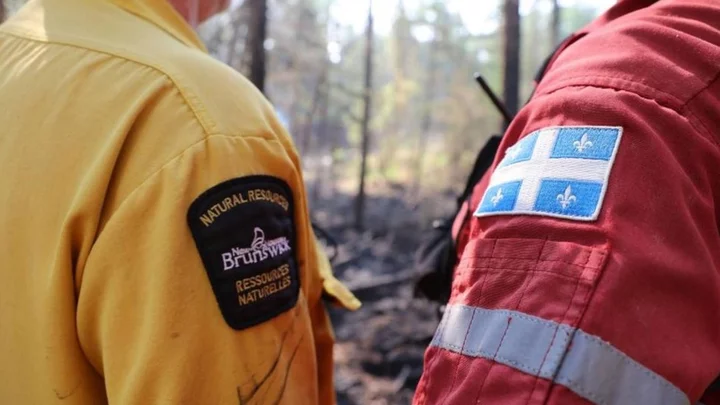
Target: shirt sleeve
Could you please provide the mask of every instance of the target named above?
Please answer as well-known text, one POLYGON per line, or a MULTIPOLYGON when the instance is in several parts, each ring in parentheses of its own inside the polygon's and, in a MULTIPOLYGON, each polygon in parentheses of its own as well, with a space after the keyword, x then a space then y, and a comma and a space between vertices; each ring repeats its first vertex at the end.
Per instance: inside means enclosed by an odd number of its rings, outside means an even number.
POLYGON ((310 226, 301 176, 283 144, 269 137, 238 137, 214 135, 204 138, 170 161, 133 191, 102 226, 85 265, 78 294, 77 319, 80 342, 90 362, 104 378, 109 402, 117 405, 152 404, 234 404, 289 403, 298 398, 308 398, 308 403, 333 404, 332 361, 333 334, 322 300, 323 280, 319 270, 327 260, 317 248, 310 226))
POLYGON ((425 358, 425 369, 415 397, 415 405, 496 403, 509 404, 694 404, 720 372, 720 310, 720 242, 717 217, 720 182, 718 142, 688 111, 677 111, 630 92, 615 89, 577 86, 536 97, 520 114, 507 133, 488 184, 482 184, 467 244, 455 273, 451 301, 425 358))

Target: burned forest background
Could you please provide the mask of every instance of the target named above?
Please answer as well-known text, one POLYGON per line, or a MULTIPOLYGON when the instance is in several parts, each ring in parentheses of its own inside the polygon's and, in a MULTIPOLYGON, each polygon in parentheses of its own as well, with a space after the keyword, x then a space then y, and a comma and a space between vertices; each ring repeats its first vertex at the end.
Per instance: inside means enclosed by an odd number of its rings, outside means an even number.
MULTIPOLYGON (((267 96, 294 140, 302 159, 312 218, 337 244, 328 243, 336 274, 365 302, 362 309, 353 313, 332 309, 338 344, 336 350, 336 386, 340 405, 367 404, 409 404, 422 370, 422 357, 439 321, 439 306, 413 296, 413 284, 419 274, 412 263, 423 235, 437 219, 452 215, 476 155, 491 135, 503 132, 504 120, 473 78, 479 72, 514 114, 531 94, 535 72, 560 41, 604 11, 609 1, 563 0, 233 0, 230 10, 204 24, 199 31, 212 55, 244 74, 267 96), (471 3, 484 6, 462 7, 471 3)), ((0 0, 0 21, 16 12, 23 0, 0 0)))

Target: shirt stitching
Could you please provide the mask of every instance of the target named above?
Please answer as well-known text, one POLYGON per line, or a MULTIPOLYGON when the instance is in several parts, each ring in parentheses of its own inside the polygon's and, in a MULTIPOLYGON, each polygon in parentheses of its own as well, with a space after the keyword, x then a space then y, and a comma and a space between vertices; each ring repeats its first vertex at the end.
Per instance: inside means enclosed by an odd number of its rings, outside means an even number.
MULTIPOLYGON (((215 138, 224 138, 234 140, 238 140, 238 137, 224 134, 210 134, 185 148, 152 173, 146 178, 136 187, 131 191, 127 195, 114 211, 110 214, 110 218, 116 212, 120 210, 127 200, 129 200, 133 195, 136 192, 153 179, 157 175, 184 155, 185 153, 199 145, 215 138)), ((272 142, 279 142, 279 141, 258 135, 251 135, 247 136, 243 136, 242 139, 259 139, 272 142)))
MULTIPOLYGON (((469 323, 463 340, 462 347, 459 348, 459 353, 462 353, 467 342, 467 339, 470 333, 475 314, 475 311, 470 308, 465 307, 461 307, 461 311, 466 311, 464 312, 470 311, 471 315, 469 323)), ((452 381, 450 388, 450 392, 453 392, 458 376, 460 370, 459 361, 455 368, 452 381)), ((444 404, 448 401, 448 396, 443 403, 444 404)))
MULTIPOLYGON (((514 257, 510 256, 468 256, 467 259, 507 259, 512 260, 525 261, 535 263, 558 263, 565 264, 573 266, 582 267, 588 267, 597 268, 597 266, 587 266, 576 262, 572 262, 560 260, 548 259, 543 259, 536 261, 535 259, 521 258, 514 257)), ((469 267, 474 267, 467 264, 464 264, 469 267)), ((516 267, 515 265, 511 267, 516 267)))
MULTIPOLYGON (((147 61, 143 61, 138 58, 134 58, 130 55, 114 53, 120 51, 112 49, 106 49, 91 48, 65 40, 51 40, 40 38, 28 31, 16 27, 12 30, 6 30, 0 31, 0 35, 4 34, 21 40, 30 41, 42 44, 61 46, 79 49, 92 53, 103 54, 151 69, 166 77, 178 91, 186 107, 192 111, 194 117, 200 124, 203 129, 205 136, 209 136, 216 131, 217 125, 202 114, 206 109, 198 102, 196 97, 192 94, 183 86, 181 86, 176 73, 169 73, 158 65, 147 61), (191 103, 191 99, 196 101, 191 103)), ((67 39, 74 39, 71 35, 67 39)))
MULTIPOLYGON (((538 368, 522 362, 495 355, 493 353, 480 349, 467 349, 451 343, 443 342, 437 347, 464 355, 474 357, 483 357, 488 360, 499 359, 516 366, 522 371, 529 370, 537 374, 542 370, 542 366, 538 368)), ((606 397, 599 393, 586 389, 576 380, 557 375, 550 378, 542 377, 552 383, 560 383, 566 386, 575 388, 580 393, 599 404, 607 404, 606 397)), ((578 334, 574 333, 578 328, 561 323, 555 329, 563 329, 563 333, 568 331, 572 333, 572 339, 568 336, 561 337, 563 346, 567 346, 568 342, 576 340, 588 341, 590 345, 600 346, 606 348, 613 348, 608 343, 597 337, 583 333, 578 334)), ((664 387, 674 389, 674 386, 634 360, 624 353, 618 350, 614 353, 618 361, 646 375, 664 387)), ((513 313, 509 311, 495 310, 490 312, 498 313, 512 318, 516 318, 540 324, 545 326, 548 321, 539 321, 518 313, 513 313)), ((555 342, 550 342, 551 348, 555 342)), ((563 364, 559 362, 558 367, 563 364)), ((467 310, 466 306, 462 308, 467 310)), ((478 311, 477 307, 474 311, 478 311)))
MULTIPOLYGON (((169 160, 159 168, 149 175, 127 194, 114 211, 108 214, 108 218, 99 230, 95 238, 96 240, 100 238, 104 230, 110 225, 114 218, 116 213, 122 210, 126 203, 131 200, 133 196, 154 179, 158 175, 174 163, 192 149, 215 138, 223 138, 237 141, 241 139, 260 139, 271 142, 280 142, 273 139, 268 139, 261 136, 253 136, 251 135, 240 138, 236 136, 232 136, 223 134, 210 134, 188 146, 169 160)), ((81 285, 82 283, 85 267, 77 269, 77 279, 81 285)))
MULTIPOLYGON (((592 75, 581 75, 568 77, 556 82, 554 86, 548 85, 548 89, 538 94, 540 96, 550 94, 567 87, 574 87, 578 86, 587 87, 608 87, 634 93, 644 98, 656 100, 647 96, 643 96, 628 88, 618 86, 614 86, 607 82, 601 83, 574 83, 572 82, 593 79, 598 79, 604 81, 614 81, 624 83, 631 87, 641 88, 645 90, 659 93, 671 99, 677 103, 679 108, 684 104, 683 100, 672 94, 660 89, 641 83, 632 81, 624 78, 594 74, 592 75)), ((670 107, 676 110, 677 108, 670 107)))
MULTIPOLYGON (((526 405, 531 402, 538 387, 538 383, 540 376, 541 370, 547 360, 552 347, 559 329, 560 329, 560 324, 556 328, 550 343, 547 348, 544 354, 542 361, 537 370, 534 370, 535 377, 533 387, 528 396, 526 401, 524 401, 526 405)), ((536 259, 534 268, 537 268, 539 266, 541 258, 547 246, 548 241, 547 237, 546 237, 536 259)), ((533 272, 529 272, 529 276, 532 278, 533 272)), ((520 303, 524 295, 525 290, 523 290, 523 295, 521 296, 520 303)), ((518 310, 520 305, 518 305, 518 310)))
MULTIPOLYGON (((657 92, 673 98, 679 105, 674 106, 652 97, 641 94, 636 91, 606 83, 598 83, 588 84, 576 83, 574 84, 570 83, 568 84, 560 85, 538 95, 531 101, 536 101, 536 98, 540 98, 548 96, 560 91, 575 88, 584 88, 607 89, 629 93, 648 101, 652 102, 662 107, 669 109, 681 117, 685 118, 692 127, 703 137, 709 140, 715 145, 720 147, 720 139, 706 131, 697 131, 696 125, 701 125, 705 128, 705 124, 690 111, 687 103, 670 94, 643 84, 635 84, 657 92)), ((622 79, 599 76, 582 76, 576 78, 591 78, 615 80, 624 80, 622 79)), ((693 99, 703 92, 693 96, 693 99)), ((567 80, 562 81, 567 83, 567 80)))

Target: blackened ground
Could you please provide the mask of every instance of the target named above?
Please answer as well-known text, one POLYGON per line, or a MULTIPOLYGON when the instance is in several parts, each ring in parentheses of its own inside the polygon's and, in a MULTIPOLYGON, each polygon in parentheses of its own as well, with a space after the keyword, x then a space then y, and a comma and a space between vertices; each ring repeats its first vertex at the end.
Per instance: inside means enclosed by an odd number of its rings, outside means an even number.
POLYGON ((334 268, 336 276, 352 289, 363 303, 361 310, 352 313, 338 309, 330 309, 337 340, 335 353, 336 363, 336 386, 339 405, 382 405, 409 404, 422 371, 423 355, 439 322, 438 305, 413 297, 413 284, 418 275, 413 266, 413 259, 423 234, 432 222, 433 213, 423 212, 419 205, 412 206, 399 197, 388 195, 381 197, 368 197, 365 232, 357 232, 352 227, 353 199, 349 196, 335 194, 331 200, 313 202, 313 221, 329 232, 337 241, 339 246, 334 268))

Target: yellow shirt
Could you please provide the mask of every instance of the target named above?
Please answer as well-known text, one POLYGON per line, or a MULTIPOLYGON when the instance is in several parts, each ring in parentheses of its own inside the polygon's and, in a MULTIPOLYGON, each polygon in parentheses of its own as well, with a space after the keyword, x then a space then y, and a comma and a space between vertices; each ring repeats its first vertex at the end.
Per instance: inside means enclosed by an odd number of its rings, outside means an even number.
POLYGON ((236 72, 209 57, 193 31, 165 0, 33 0, 0 29, 0 404, 16 405, 53 404, 330 404, 334 402, 332 375, 332 334, 322 298, 323 288, 349 308, 360 304, 332 278, 326 258, 319 253, 310 225, 299 160, 290 139, 261 94, 236 72))

